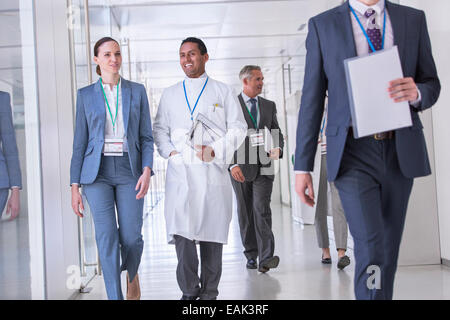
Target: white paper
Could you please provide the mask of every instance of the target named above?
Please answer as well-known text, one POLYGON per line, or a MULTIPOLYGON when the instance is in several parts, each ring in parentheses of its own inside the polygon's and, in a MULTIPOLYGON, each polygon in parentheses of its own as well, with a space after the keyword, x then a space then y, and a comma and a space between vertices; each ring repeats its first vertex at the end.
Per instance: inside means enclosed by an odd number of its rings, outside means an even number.
POLYGON ((365 56, 344 60, 348 86, 354 136, 357 138, 410 126, 412 125, 412 121, 408 102, 397 103, 390 97, 388 92, 389 82, 396 79, 403 78, 403 75, 397 46, 365 56))
POLYGON ((270 131, 266 126, 264 129, 264 146, 265 152, 270 154, 270 150, 274 149, 273 148, 273 145, 272 136, 270 131))

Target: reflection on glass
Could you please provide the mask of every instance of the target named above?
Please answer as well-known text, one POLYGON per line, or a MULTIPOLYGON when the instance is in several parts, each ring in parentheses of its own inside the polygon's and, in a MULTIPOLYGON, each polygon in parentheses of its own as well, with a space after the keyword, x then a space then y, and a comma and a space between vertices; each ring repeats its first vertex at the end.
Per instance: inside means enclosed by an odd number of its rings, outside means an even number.
MULTIPOLYGON (((26 121, 25 110, 36 109, 35 80, 28 71, 35 71, 34 59, 27 59, 29 53, 34 50, 34 45, 27 35, 33 34, 33 20, 29 19, 31 11, 31 1, 2 0, 0 6, 0 72, 0 138, 1 142, 0 153, 0 212, 1 216, 0 231, 0 299, 31 299, 31 286, 28 201, 27 164, 38 170, 38 161, 27 163, 29 159, 27 134, 30 129, 30 122, 26 121)), ((31 123, 32 131, 36 128, 36 123, 31 123)))
POLYGON ((22 187, 21 178, 20 164, 18 155, 18 151, 12 117, 12 113, 10 103, 10 96, 7 92, 0 91, 0 140, 1 144, 0 149, 0 215, 6 217, 9 221, 13 220, 18 216, 20 209, 20 196, 19 191, 22 187), (10 194, 9 201, 8 198, 9 193, 10 194), (5 214, 2 213, 6 210, 5 214))

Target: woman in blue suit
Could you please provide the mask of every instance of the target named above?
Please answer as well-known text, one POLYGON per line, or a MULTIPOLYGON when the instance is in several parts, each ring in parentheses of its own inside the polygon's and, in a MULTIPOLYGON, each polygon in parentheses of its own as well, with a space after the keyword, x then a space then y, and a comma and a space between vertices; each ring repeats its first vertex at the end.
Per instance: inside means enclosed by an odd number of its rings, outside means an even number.
POLYGON ((142 230, 144 197, 149 187, 154 148, 148 100, 144 86, 121 78, 119 72, 122 61, 119 44, 114 39, 107 37, 99 40, 94 47, 94 60, 97 65, 97 72, 101 77, 96 83, 78 90, 77 101, 76 120, 71 167, 72 208, 80 218, 84 209, 79 189, 81 185, 92 212, 95 228, 96 240, 107 293, 109 299, 123 299, 120 278, 121 271, 127 270, 127 299, 140 299, 139 281, 137 273, 143 249, 142 230), (117 208, 117 222, 115 210, 117 208))

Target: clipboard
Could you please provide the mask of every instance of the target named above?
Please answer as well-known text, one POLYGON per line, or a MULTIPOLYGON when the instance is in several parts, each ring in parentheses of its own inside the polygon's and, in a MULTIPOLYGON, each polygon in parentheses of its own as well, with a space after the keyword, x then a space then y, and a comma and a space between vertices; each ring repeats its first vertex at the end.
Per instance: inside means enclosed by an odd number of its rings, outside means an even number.
POLYGON ((195 145, 210 145, 226 135, 226 131, 223 129, 213 121, 208 118, 201 113, 198 113, 196 119, 195 119, 191 128, 187 134, 188 137, 187 142, 189 146, 193 149, 195 149, 195 145))

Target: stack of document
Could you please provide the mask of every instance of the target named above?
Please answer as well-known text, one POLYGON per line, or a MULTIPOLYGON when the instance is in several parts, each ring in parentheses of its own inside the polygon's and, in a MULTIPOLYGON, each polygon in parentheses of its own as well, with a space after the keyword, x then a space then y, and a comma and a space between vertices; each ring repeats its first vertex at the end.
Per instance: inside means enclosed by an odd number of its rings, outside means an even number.
POLYGON ((201 113, 198 114, 188 134, 188 143, 194 150, 196 145, 211 145, 225 135, 226 131, 213 121, 211 120, 201 113))

